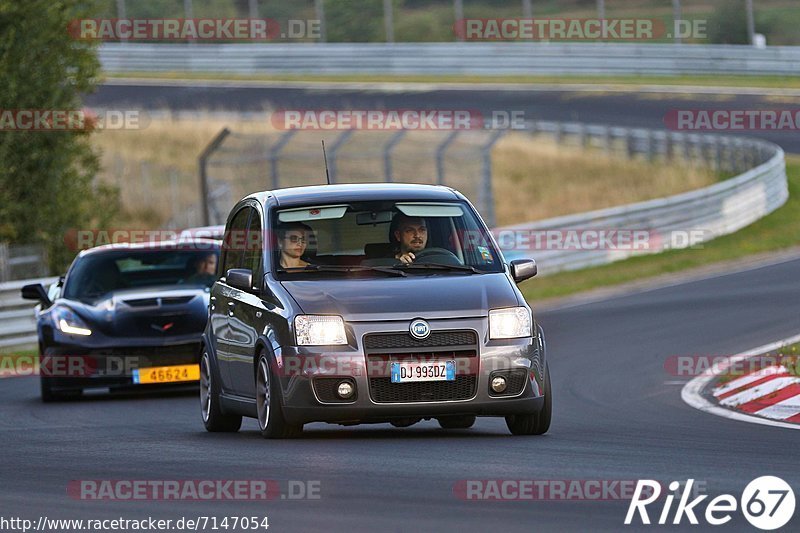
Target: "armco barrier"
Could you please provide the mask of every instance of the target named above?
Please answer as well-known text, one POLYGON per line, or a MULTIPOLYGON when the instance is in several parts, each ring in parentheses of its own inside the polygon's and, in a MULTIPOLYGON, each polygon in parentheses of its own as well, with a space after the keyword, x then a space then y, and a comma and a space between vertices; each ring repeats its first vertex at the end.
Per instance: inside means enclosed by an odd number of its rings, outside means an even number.
MULTIPOLYGON (((645 143, 647 152, 659 152, 684 142, 694 142, 703 147, 714 147, 702 150, 714 165, 720 162, 723 169, 730 156, 753 163, 751 168, 732 178, 701 189, 658 199, 583 213, 499 228, 493 230, 503 248, 503 241, 512 242, 513 235, 532 235, 538 232, 555 231, 565 233, 571 230, 583 231, 602 230, 644 230, 654 236, 668 239, 672 235, 698 231, 696 240, 675 242, 672 248, 683 248, 691 244, 698 245, 716 237, 734 232, 765 216, 785 203, 788 198, 788 188, 783 150, 773 143, 751 139, 729 139, 722 136, 658 132, 639 130, 639 137, 653 139, 660 135, 660 141, 645 143), (719 151, 727 151, 726 156, 718 157, 719 151), (663 145, 659 151, 655 144, 663 145)), ((520 250, 517 246, 503 251, 507 260, 525 257, 535 257, 541 275, 611 263, 633 255, 658 252, 661 248, 636 250, 628 249, 578 249, 572 248, 552 249, 544 248, 520 250)), ((580 136, 601 132, 604 128, 562 124, 555 127, 563 131, 581 130, 580 136)))
POLYGON ((42 278, 0 283, 0 348, 13 347, 27 345, 35 345, 37 341, 34 311, 34 303, 21 297, 21 289, 24 285, 34 283, 41 283, 46 286, 55 282, 59 278, 42 278))
POLYGON ((250 74, 267 74, 271 73, 333 75, 361 74, 380 75, 552 75, 565 74, 640 75, 723 74, 796 76, 800 70, 800 47, 783 46, 760 48, 743 45, 692 45, 624 43, 468 43, 306 43, 198 44, 106 43, 99 46, 99 56, 103 70, 110 73, 141 72, 176 72, 250 74))

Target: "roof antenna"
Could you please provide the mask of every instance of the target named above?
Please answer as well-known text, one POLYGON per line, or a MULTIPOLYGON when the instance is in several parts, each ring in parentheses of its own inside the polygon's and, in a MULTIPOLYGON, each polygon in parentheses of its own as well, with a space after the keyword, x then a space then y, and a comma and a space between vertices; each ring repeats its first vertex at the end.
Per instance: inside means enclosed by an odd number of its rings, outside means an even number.
POLYGON ((324 159, 326 173, 327 185, 331 185, 330 175, 329 172, 326 153, 324 140, 322 140, 323 159, 324 159))

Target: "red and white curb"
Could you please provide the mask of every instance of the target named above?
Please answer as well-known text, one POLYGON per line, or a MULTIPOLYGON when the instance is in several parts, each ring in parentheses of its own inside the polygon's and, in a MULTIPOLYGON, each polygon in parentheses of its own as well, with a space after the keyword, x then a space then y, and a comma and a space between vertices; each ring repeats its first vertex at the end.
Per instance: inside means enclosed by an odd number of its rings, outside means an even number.
POLYGON ((800 334, 796 336, 752 349, 744 353, 729 357, 725 362, 715 365, 686 384, 681 391, 681 399, 689 405, 705 412, 731 419, 766 425, 795 429, 800 429, 800 377, 790 375, 786 368, 780 365, 773 365, 733 380, 714 388, 711 392, 716 403, 710 401, 702 394, 708 385, 728 368, 738 362, 779 349, 784 346, 800 342, 800 334))

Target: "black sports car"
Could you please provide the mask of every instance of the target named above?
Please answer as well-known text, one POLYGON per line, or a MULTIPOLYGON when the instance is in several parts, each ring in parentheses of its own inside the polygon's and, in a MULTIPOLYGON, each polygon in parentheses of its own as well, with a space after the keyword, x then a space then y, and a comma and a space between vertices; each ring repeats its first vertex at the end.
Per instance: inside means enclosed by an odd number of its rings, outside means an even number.
POLYGON ((38 284, 23 286, 22 297, 41 301, 36 309, 40 356, 41 395, 43 402, 78 396, 84 389, 99 388, 147 387, 156 384, 196 382, 199 378, 199 342, 206 323, 210 286, 215 282, 219 245, 218 241, 201 239, 183 239, 145 244, 113 244, 86 250, 78 255, 63 278, 48 290, 38 284))

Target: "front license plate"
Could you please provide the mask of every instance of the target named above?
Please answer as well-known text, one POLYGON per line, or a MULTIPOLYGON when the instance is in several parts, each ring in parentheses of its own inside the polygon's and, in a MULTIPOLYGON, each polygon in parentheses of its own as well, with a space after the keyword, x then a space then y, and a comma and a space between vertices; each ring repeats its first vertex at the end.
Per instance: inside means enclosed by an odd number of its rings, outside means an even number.
POLYGON ((133 370, 133 380, 135 384, 170 383, 174 382, 195 381, 199 380, 200 376, 199 365, 195 364, 187 365, 156 367, 142 368, 133 370))
POLYGON ((455 361, 450 361, 428 362, 391 362, 391 383, 397 383, 428 381, 455 381, 455 361))

